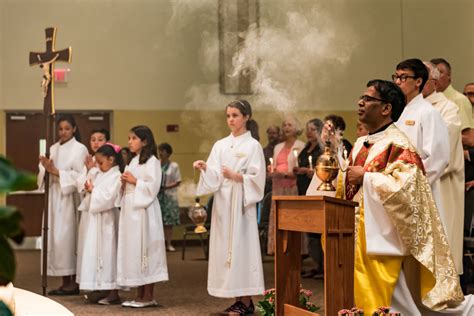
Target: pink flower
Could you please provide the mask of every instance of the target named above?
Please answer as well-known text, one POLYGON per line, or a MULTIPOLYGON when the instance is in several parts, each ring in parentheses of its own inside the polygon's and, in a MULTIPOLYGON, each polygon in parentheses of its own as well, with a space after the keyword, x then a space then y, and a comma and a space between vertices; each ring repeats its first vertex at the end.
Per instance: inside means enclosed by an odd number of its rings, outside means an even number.
POLYGON ((269 303, 273 304, 274 302, 274 298, 272 297, 270 297, 268 301, 269 301, 269 303))

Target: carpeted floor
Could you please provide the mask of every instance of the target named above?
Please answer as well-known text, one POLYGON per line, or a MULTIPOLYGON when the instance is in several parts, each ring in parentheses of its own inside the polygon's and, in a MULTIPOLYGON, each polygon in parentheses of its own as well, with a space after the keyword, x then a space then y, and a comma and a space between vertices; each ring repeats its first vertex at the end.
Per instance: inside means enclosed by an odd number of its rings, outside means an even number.
MULTIPOLYGON (((216 298, 208 295, 206 288, 207 280, 207 263, 200 247, 189 247, 186 251, 186 260, 182 262, 180 248, 175 253, 168 253, 168 265, 170 281, 157 284, 155 290, 155 298, 161 306, 154 308, 137 309, 125 308, 118 306, 102 306, 86 302, 82 295, 65 297, 50 297, 68 308, 76 315, 202 315, 208 315, 220 312, 230 305, 234 300, 216 298)), ((40 270, 40 250, 16 250, 18 270, 14 286, 37 293, 42 294, 40 270)), ((323 302, 323 280, 303 279, 303 287, 313 291, 314 295, 311 301, 322 308, 323 302)), ((265 282, 266 288, 274 287, 273 257, 264 257, 264 264, 265 282)), ((48 290, 59 286, 61 282, 60 278, 48 278, 48 290)), ((133 298, 135 294, 134 290, 127 292, 120 292, 122 299, 133 298)), ((258 302, 262 297, 254 297, 254 303, 258 302)))

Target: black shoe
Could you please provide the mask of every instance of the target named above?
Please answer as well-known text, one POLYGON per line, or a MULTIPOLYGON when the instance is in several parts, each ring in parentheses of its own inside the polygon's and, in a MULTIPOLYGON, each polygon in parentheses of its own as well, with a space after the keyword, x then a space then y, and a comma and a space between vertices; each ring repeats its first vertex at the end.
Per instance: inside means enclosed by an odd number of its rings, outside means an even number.
POLYGON ((78 288, 71 290, 64 290, 61 286, 60 288, 52 290, 48 292, 48 295, 55 296, 64 296, 75 295, 79 295, 80 293, 80 292, 79 288, 78 288))
POLYGON ((225 313, 237 313, 240 315, 250 315, 254 313, 255 309, 252 299, 249 306, 245 305, 242 301, 236 301, 235 303, 225 310, 225 313))

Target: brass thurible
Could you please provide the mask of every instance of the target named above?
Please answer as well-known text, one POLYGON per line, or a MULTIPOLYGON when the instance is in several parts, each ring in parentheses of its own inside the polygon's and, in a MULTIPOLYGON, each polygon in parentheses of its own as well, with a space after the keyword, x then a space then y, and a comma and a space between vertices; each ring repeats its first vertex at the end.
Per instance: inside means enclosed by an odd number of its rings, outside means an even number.
POLYGON ((315 166, 315 172, 318 177, 322 182, 317 189, 319 191, 334 191, 336 190, 332 183, 333 180, 337 177, 339 169, 339 163, 336 155, 331 149, 331 143, 327 140, 325 147, 324 153, 317 159, 315 166))
POLYGON ((197 197, 196 196, 195 201, 196 202, 194 206, 190 207, 188 214, 188 215, 193 222, 196 226, 195 230, 193 231, 196 233, 203 233, 207 232, 207 230, 204 226, 207 218, 207 214, 206 209, 199 203, 201 198, 197 197))

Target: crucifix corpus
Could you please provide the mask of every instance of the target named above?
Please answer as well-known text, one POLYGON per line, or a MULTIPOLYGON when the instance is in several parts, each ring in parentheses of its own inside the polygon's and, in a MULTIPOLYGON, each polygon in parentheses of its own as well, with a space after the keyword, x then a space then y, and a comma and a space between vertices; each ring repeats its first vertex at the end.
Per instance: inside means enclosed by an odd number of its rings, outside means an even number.
MULTIPOLYGON (((46 138, 45 155, 48 159, 50 155, 49 148, 54 142, 54 118, 55 114, 54 97, 54 66, 55 62, 71 62, 72 51, 72 47, 57 51, 55 49, 56 27, 45 28, 46 44, 46 52, 29 52, 29 62, 30 66, 39 65, 43 70, 43 78, 41 84, 43 100, 43 109, 45 118, 46 132, 46 138)), ((48 223, 49 187, 49 173, 46 171, 44 181, 45 187, 43 226, 43 243, 42 247, 43 251, 42 256, 43 261, 42 270, 42 279, 43 295, 46 295, 47 281, 47 263, 48 241, 48 223)))

